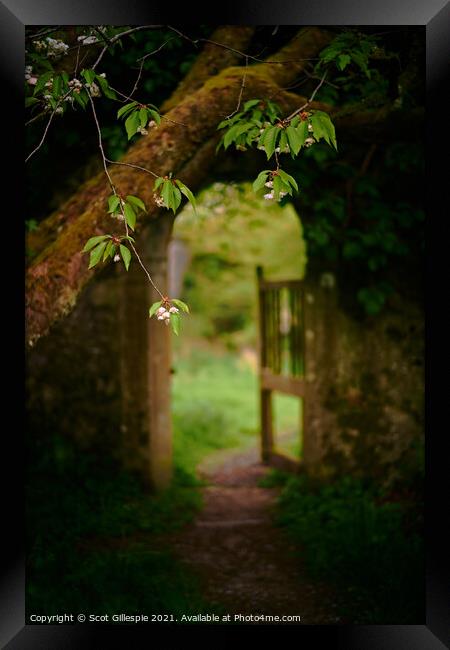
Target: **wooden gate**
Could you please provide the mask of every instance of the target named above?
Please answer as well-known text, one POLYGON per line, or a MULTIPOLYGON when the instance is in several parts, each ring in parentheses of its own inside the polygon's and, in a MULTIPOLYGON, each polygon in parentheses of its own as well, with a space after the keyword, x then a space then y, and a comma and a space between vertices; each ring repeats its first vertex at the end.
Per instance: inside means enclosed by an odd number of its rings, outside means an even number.
POLYGON ((259 305, 259 364, 261 431, 261 454, 263 462, 285 469, 298 471, 301 465, 300 458, 296 459, 281 452, 277 447, 273 429, 272 391, 275 391, 295 396, 303 399, 303 406, 299 420, 299 434, 304 432, 305 394, 305 344, 304 299, 303 282, 299 280, 268 281, 264 279, 262 267, 257 267, 257 274, 259 305))

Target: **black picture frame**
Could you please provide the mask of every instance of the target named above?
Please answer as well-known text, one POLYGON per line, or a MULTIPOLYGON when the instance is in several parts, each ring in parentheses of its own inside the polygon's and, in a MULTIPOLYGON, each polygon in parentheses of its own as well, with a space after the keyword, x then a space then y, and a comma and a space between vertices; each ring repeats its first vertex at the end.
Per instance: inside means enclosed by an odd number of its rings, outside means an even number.
MULTIPOLYGON (((203 9, 201 23, 323 25, 422 25, 426 31, 427 53, 427 168, 428 224, 434 198, 433 230, 438 241, 447 241, 445 229, 448 184, 446 166, 438 162, 438 149, 448 146, 447 110, 443 97, 445 82, 450 79, 450 4, 444 0, 358 0, 299 2, 279 0, 275 3, 242 0, 237 8, 227 3, 215 17, 203 9)), ((445 418, 432 432, 430 421, 430 354, 439 346, 436 342, 437 327, 430 326, 427 319, 426 348, 427 352, 426 373, 427 382, 426 481, 426 622, 416 625, 342 626, 296 626, 293 631, 300 646, 308 648, 322 641, 328 646, 348 650, 438 650, 450 646, 450 617, 448 539, 445 535, 448 488, 445 484, 447 474, 442 445, 445 440, 445 418)), ((150 641, 156 628, 164 633, 168 643, 159 647, 178 647, 170 644, 171 629, 154 623, 150 633, 145 627, 73 625, 25 625, 23 479, 24 451, 18 425, 22 419, 15 417, 15 426, 4 431, 3 447, 4 511, 4 551, 0 591, 0 646, 11 650, 100 647, 124 643, 131 647, 134 636, 144 631, 150 641)), ((110 0, 74 3, 69 0, 9 0, 0 2, 0 65, 2 72, 3 102, 8 110, 2 138, 7 150, 1 154, 10 176, 2 190, 10 200, 14 213, 20 212, 21 180, 23 160, 23 123, 21 107, 23 103, 24 34, 25 24, 145 24, 149 21, 163 23, 174 21, 170 10, 163 11, 144 2, 110 0)), ((14 284, 10 270, 3 295, 10 315, 12 305, 19 319, 23 319, 23 276, 17 253, 24 242, 20 225, 8 238, 7 250, 12 258, 8 269, 17 269, 14 284)), ((182 626, 185 643, 193 632, 229 643, 243 627, 182 626)), ((25 338, 20 325, 13 324, 7 340, 11 361, 5 362, 8 369, 20 366, 25 338)), ((445 416, 445 385, 441 384, 441 396, 434 392, 433 408, 439 421, 439 404, 445 416)), ((178 24, 193 22, 193 6, 189 5, 175 15, 178 24)), ((19 374, 15 386, 20 403, 14 412, 23 412, 23 378, 19 374)), ((263 627, 264 635, 282 635, 289 627, 263 627)), ((433 252, 433 267, 438 258, 445 260, 445 248, 441 254, 433 252)), ((428 249, 427 273, 431 271, 430 253, 428 249)), ((440 370, 433 365, 433 378, 440 370)), ((427 247, 431 243, 427 225, 427 247)), ((8 411, 13 408, 8 398, 8 411)), ((433 380, 433 392, 438 382, 433 380)))

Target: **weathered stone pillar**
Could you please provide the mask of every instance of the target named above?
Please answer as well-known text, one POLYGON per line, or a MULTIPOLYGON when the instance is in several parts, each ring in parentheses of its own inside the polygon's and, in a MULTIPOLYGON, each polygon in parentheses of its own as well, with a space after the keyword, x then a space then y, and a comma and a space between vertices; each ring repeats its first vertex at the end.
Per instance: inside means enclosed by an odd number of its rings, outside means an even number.
MULTIPOLYGON (((148 319, 149 306, 160 298, 134 256, 128 272, 121 273, 120 282, 119 311, 120 359, 122 395, 122 411, 123 457, 126 466, 140 475, 152 490, 160 490, 169 486, 172 476, 172 433, 170 403, 170 328, 153 318, 148 319)), ((167 249, 174 219, 168 215, 148 226, 138 242, 140 256, 149 271, 156 286, 165 294, 167 290, 167 249)))
POLYGON ((303 459, 305 468, 309 473, 320 474, 324 472, 321 462, 325 452, 325 433, 333 429, 334 423, 334 417, 332 413, 327 412, 323 405, 329 386, 333 383, 336 361, 336 305, 337 301, 335 275, 330 272, 319 274, 307 272, 304 282, 304 300, 305 312, 304 316, 305 338, 305 397, 303 405, 304 412, 303 419, 303 459))

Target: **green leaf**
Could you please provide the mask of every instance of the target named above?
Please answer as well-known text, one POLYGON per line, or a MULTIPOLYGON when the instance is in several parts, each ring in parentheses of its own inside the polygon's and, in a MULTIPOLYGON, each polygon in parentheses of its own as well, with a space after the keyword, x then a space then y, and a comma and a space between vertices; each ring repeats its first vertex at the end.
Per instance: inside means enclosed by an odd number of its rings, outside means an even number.
POLYGON ((187 198, 192 205, 195 213, 196 215, 196 203, 195 198, 191 190, 184 184, 179 180, 177 178, 176 183, 180 189, 181 193, 187 198))
POLYGON ((113 246, 112 240, 111 240, 107 242, 104 252, 102 261, 105 261, 107 258, 109 254, 110 256, 112 246, 113 246))
POLYGON ((318 140, 322 138, 326 140, 327 143, 333 146, 337 150, 337 146, 335 133, 335 129, 328 114, 321 111, 317 111, 311 116, 311 121, 313 128, 314 137, 318 140))
POLYGON ((268 132, 264 140, 264 148, 266 152, 268 160, 272 156, 275 150, 277 140, 280 134, 280 128, 275 126, 268 128, 268 132))
POLYGON ((178 208, 181 202, 181 194, 180 189, 172 184, 173 202, 173 209, 174 213, 178 208))
POLYGON ((160 115, 157 111, 150 109, 149 108, 149 112, 152 118, 157 124, 158 125, 160 125, 161 120, 161 116, 160 115))
POLYGON ((273 179, 273 187, 274 199, 277 200, 281 197, 279 197, 280 192, 282 189, 282 181, 279 175, 275 175, 273 179))
POLYGON ((128 272, 130 262, 131 260, 131 254, 128 248, 120 243, 120 252, 126 269, 128 272))
POLYGON ((137 103, 138 102, 134 101, 133 102, 126 104, 121 108, 119 109, 117 113, 117 117, 119 118, 123 116, 127 113, 131 111, 137 104, 137 103))
POLYGON ((245 102, 243 109, 244 111, 248 111, 251 108, 259 104, 261 100, 257 99, 252 99, 254 100, 249 100, 245 102))
POLYGON ((284 150, 289 149, 290 149, 285 129, 281 129, 280 139, 279 141, 280 153, 285 153, 286 151, 284 150))
POLYGON ((57 98, 61 94, 63 82, 61 76, 57 75, 53 79, 52 91, 53 97, 57 98))
POLYGON ((161 195, 167 208, 172 209, 173 209, 173 188, 172 184, 170 180, 165 180, 163 186, 162 190, 161 195))
POLYGON ((95 236, 89 239, 85 245, 82 251, 84 253, 89 251, 90 250, 99 243, 105 240, 106 239, 110 238, 110 235, 102 235, 100 236, 95 236))
POLYGON ((117 99, 116 93, 109 87, 109 84, 105 78, 100 76, 101 75, 96 75, 96 79, 104 95, 108 98, 113 99, 117 99))
POLYGON ((170 321, 172 328, 174 332, 177 336, 179 335, 180 327, 180 319, 179 314, 175 313, 171 313, 170 316, 170 321))
POLYGON ((89 99, 85 91, 81 91, 80 93, 73 92, 72 95, 73 96, 75 101, 83 108, 85 108, 86 104, 89 99))
POLYGON ((162 304, 162 301, 158 301, 158 302, 153 303, 149 309, 149 317, 152 317, 156 312, 162 304))
POLYGON ((297 191, 298 191, 298 187, 297 183, 294 178, 285 172, 281 169, 279 169, 278 172, 283 182, 287 184, 288 186, 290 185, 297 191))
POLYGON ((35 97, 27 97, 25 100, 25 107, 28 107, 34 104, 39 103, 39 99, 35 97))
POLYGON ((308 129, 308 121, 306 120, 300 122, 299 126, 295 129, 301 143, 302 147, 304 143, 309 134, 308 129))
POLYGON ((33 95, 37 95, 45 86, 45 85, 53 76, 53 71, 49 71, 40 75, 34 89, 33 95))
POLYGON ((287 127, 286 132, 287 137, 291 151, 296 156, 300 150, 302 145, 302 141, 296 129, 291 125, 287 127))
POLYGON ((269 170, 265 170, 261 172, 260 172, 255 181, 254 181, 252 186, 255 193, 257 192, 264 187, 267 177, 269 173, 269 170))
POLYGON ((124 213, 128 226, 133 230, 135 229, 136 219, 136 214, 133 208, 129 203, 125 203, 124 208, 124 213))
POLYGON ((178 299, 171 299, 171 302, 176 306, 187 313, 190 313, 188 305, 182 301, 178 299))
POLYGON ((131 204, 136 206, 139 210, 145 211, 146 209, 144 202, 139 198, 131 195, 128 195, 126 198, 131 204))
POLYGON ((104 250, 106 246, 106 242, 104 241, 103 241, 91 251, 90 258, 89 269, 93 268, 100 260, 102 256, 104 250))
POLYGON ((139 111, 139 115, 140 125, 141 127, 145 127, 148 121, 148 112, 146 108, 141 108, 139 111))
POLYGON ((154 187, 155 191, 164 181, 164 178, 162 177, 157 177, 155 181, 154 182, 154 187))
POLYGON ((230 128, 227 132, 224 137, 223 144, 226 150, 230 144, 235 141, 237 137, 249 129, 253 125, 250 123, 243 124, 237 124, 230 128))
POLYGON ((135 135, 140 124, 139 114, 138 111, 134 111, 125 121, 125 126, 128 137, 129 141, 133 135, 135 135))
POLYGON ((81 75, 85 80, 88 84, 92 84, 94 82, 96 75, 95 71, 90 69, 85 69, 81 71, 81 75))
POLYGON ((116 195, 110 195, 108 198, 108 213, 114 213, 119 205, 120 205, 120 198, 116 195))
POLYGON ((342 54, 337 57, 336 64, 339 70, 342 71, 344 70, 346 66, 350 63, 351 59, 351 57, 347 54, 342 54))

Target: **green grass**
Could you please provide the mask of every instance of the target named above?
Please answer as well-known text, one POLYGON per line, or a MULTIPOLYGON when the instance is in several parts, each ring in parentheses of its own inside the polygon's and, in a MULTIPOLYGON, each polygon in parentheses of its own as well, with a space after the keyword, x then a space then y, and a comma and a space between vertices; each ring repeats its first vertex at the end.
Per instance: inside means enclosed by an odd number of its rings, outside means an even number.
POLYGON ((294 540, 312 577, 336 585, 341 617, 354 624, 418 624, 424 621, 424 554, 420 503, 389 502, 376 487, 348 477, 332 484, 321 484, 305 477, 293 477, 280 472, 274 472, 262 481, 266 487, 283 485, 275 516, 276 523, 284 528, 290 538, 294 540))
MULTIPOLYGON (((254 370, 237 355, 230 354, 212 346, 197 347, 192 342, 188 354, 182 355, 174 362, 175 372, 173 383, 174 453, 176 466, 187 475, 191 475, 198 463, 210 453, 219 449, 236 448, 245 449, 251 446, 259 446, 259 408, 258 379, 254 370)), ((299 416, 299 402, 283 395, 276 395, 276 425, 280 431, 297 431, 299 416)), ((291 440, 291 449, 293 453, 298 452, 298 443, 291 440)))
POLYGON ((192 518, 201 506, 201 498, 197 488, 186 484, 186 477, 177 471, 173 486, 162 495, 152 496, 145 493, 137 479, 119 468, 109 459, 89 453, 82 453, 66 441, 55 437, 34 445, 29 466, 27 490, 27 612, 51 614, 64 612, 117 613, 167 613, 178 614, 212 610, 211 606, 204 602, 195 578, 173 558, 170 552, 152 543, 156 535, 174 531, 192 518))

